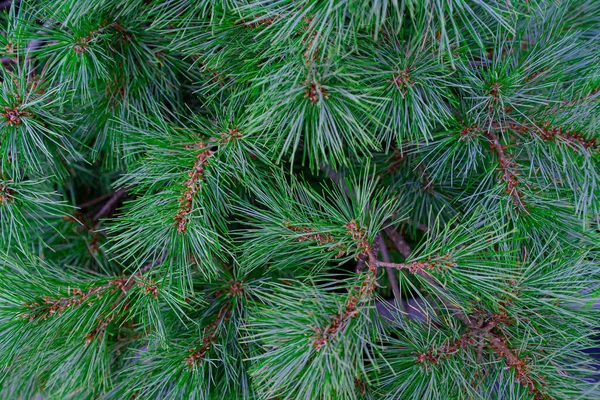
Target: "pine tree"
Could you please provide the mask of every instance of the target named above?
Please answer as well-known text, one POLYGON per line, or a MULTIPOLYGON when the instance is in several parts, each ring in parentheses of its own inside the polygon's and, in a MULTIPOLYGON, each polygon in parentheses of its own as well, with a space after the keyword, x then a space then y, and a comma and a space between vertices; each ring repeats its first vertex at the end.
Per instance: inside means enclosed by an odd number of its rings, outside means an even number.
POLYGON ((0 196, 0 399, 567 399, 600 397, 593 358, 582 351, 591 347, 600 315, 594 305, 599 294, 600 170, 600 4, 597 0, 115 0, 1 1, 0 196))

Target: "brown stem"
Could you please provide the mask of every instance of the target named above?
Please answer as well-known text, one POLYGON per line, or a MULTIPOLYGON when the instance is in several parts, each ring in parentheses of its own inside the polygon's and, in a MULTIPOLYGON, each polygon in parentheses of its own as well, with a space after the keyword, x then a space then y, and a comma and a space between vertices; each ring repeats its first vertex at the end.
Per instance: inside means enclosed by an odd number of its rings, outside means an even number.
POLYGON ((390 238, 399 252, 406 259, 408 259, 410 255, 412 250, 410 246, 406 241, 403 236, 399 233, 392 227, 385 228, 386 235, 390 238))
POLYGON ((120 199, 126 195, 126 189, 119 189, 113 193, 111 197, 98 212, 93 218, 93 221, 98 221, 99 219, 108 215, 115 209, 120 199))
POLYGON ((491 129, 489 129, 484 133, 489 142, 492 149, 496 154, 500 168, 503 173, 502 180, 507 183, 507 187, 506 192, 512 196, 514 204, 518 206, 523 206, 522 195, 518 187, 519 182, 515 168, 515 164, 505 153, 504 148, 495 132, 491 129))
POLYGON ((217 338, 217 329, 221 323, 228 320, 231 314, 231 304, 228 303, 222 307, 219 312, 216 319, 203 330, 203 340, 202 345, 198 348, 193 348, 189 349, 190 354, 185 359, 186 365, 191 369, 198 365, 204 358, 217 338))
POLYGON ((55 314, 60 314, 68 308, 78 306, 85 302, 94 296, 99 296, 105 293, 113 293, 117 291, 121 291, 119 298, 133 288, 136 282, 134 278, 139 277, 151 268, 144 267, 139 271, 128 277, 123 276, 114 278, 107 283, 99 286, 92 287, 85 291, 78 288, 69 288, 67 297, 54 298, 47 296, 43 296, 43 302, 39 303, 34 302, 23 304, 28 308, 34 310, 30 313, 26 313, 21 316, 27 318, 31 321, 38 318, 46 319, 55 314))
POLYGON ((355 268, 355 272, 358 273, 362 272, 363 269, 365 265, 365 262, 363 258, 359 259, 355 268))
POLYGON ((538 387, 538 383, 531 375, 527 369, 528 364, 526 359, 519 358, 508 346, 502 338, 490 332, 485 332, 481 335, 488 339, 490 347, 496 352, 496 354, 505 359, 507 366, 515 369, 516 375, 516 381, 528 388, 530 393, 534 395, 534 400, 540 400, 549 399, 550 397, 542 393, 538 387))
MULTIPOLYGON (((394 268, 387 267, 386 271, 395 300, 397 305, 402 312, 406 314, 406 306, 402 297, 398 281, 395 272, 394 268)), ((383 258, 384 262, 390 262, 390 258, 387 250, 383 236, 379 236, 379 249, 383 258)))
POLYGON ((427 262, 414 261, 409 263, 399 263, 385 262, 377 260, 374 265, 377 267, 382 267, 399 270, 404 270, 402 269, 408 270, 413 273, 417 273, 418 271, 422 271, 425 269, 429 269, 434 267, 434 264, 427 262))
MULTIPOLYGON (((14 59, 10 57, 4 57, 1 59, 2 63, 2 64, 5 69, 9 68, 16 63, 15 59, 14 59)), ((11 70, 13 69, 8 69, 11 70)))
POLYGON ((98 197, 83 203, 79 204, 77 207, 81 209, 89 207, 94 205, 112 196, 114 194, 112 193, 106 193, 98 197))
POLYGON ((372 294, 377 285, 377 275, 378 271, 375 264, 377 260, 376 254, 379 235, 377 235, 374 241, 374 246, 370 246, 363 252, 367 257, 366 263, 368 267, 367 271, 364 275, 365 277, 359 286, 350 291, 348 298, 345 305, 324 329, 318 328, 315 329, 316 333, 312 341, 313 347, 318 351, 340 332, 343 332, 351 319, 359 315, 358 309, 362 302, 372 298, 372 294))
POLYGON ((199 142, 193 145, 186 146, 186 148, 198 148, 201 150, 196 154, 196 158, 192 170, 188 172, 188 178, 183 183, 184 189, 182 192, 182 196, 178 199, 179 203, 179 209, 175 218, 178 233, 181 234, 185 232, 187 228, 187 223, 190 217, 189 215, 192 211, 193 199, 199 190, 198 182, 204 178, 205 168, 208 160, 214 153, 214 151, 210 149, 206 143, 199 142))

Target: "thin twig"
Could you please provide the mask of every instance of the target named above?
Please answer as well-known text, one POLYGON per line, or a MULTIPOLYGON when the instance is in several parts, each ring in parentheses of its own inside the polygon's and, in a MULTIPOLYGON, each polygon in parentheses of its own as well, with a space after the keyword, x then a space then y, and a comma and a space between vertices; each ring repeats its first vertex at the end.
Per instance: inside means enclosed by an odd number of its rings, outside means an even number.
MULTIPOLYGON (((395 300, 397 305, 402 313, 407 313, 406 306, 402 297, 398 281, 395 272, 394 268, 387 267, 386 271, 395 300)), ((379 236, 379 249, 383 258, 384 262, 390 262, 390 258, 384 241, 383 236, 379 236)))
POLYGON ((126 189, 119 189, 113 193, 111 197, 104 205, 97 214, 93 217, 93 221, 97 221, 101 218, 109 214, 116 206, 120 199, 126 195, 126 189))
POLYGON ((158 261, 154 263, 150 263, 141 268, 136 274, 139 275, 141 275, 147 272, 157 265, 160 264, 161 260, 156 260, 158 261))
POLYGON ((83 209, 81 208, 86 208, 94 205, 112 196, 114 194, 112 193, 107 193, 98 197, 83 203, 79 204, 77 207, 83 209))
MULTIPOLYGON (((387 229, 386 233, 390 238, 400 253, 404 255, 407 259, 409 257, 412 250, 410 246, 399 233, 392 229, 387 229)), ((468 326, 471 327, 475 325, 467 315, 463 313, 461 309, 446 299, 440 296, 437 296, 449 311, 452 311, 455 316, 468 326)), ((421 269, 419 269, 414 272, 417 274, 431 285, 436 288, 441 292, 444 292, 443 288, 428 274, 421 269)), ((407 266, 411 264, 403 264, 407 266)), ((403 267, 398 269, 404 269, 403 267)))
POLYGON ((413 224, 417 229, 423 232, 428 233, 430 230, 430 228, 426 225, 422 223, 421 223, 411 220, 408 221, 413 224))
POLYGON ((396 263, 380 261, 379 260, 375 262, 375 266, 379 267, 383 267, 394 270, 410 269, 412 264, 408 263, 396 263))
POLYGON ((507 186, 506 192, 512 197, 515 204, 519 206, 523 206, 522 198, 522 194, 518 187, 519 185, 519 180, 517 176, 516 165, 506 154, 504 150, 504 146, 500 143, 500 139, 498 137, 492 130, 487 130, 485 135, 489 142, 492 150, 494 151, 498 159, 498 163, 503 174, 502 180, 506 182, 507 186))
POLYGON ((385 229, 386 235, 390 238, 399 252, 402 254, 405 259, 408 259, 412 251, 411 247, 406 241, 403 236, 391 227, 385 229))

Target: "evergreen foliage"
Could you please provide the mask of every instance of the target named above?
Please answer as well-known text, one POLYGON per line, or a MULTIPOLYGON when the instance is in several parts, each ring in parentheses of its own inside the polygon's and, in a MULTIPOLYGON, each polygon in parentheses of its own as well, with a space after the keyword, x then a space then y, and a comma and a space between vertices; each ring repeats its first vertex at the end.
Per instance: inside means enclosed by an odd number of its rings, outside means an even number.
POLYGON ((567 399, 600 397, 594 360, 583 351, 591 346, 598 323, 600 196, 600 2, 594 0, 90 0, 17 0, 1 2, 0 194, 0 399, 439 399, 567 399))

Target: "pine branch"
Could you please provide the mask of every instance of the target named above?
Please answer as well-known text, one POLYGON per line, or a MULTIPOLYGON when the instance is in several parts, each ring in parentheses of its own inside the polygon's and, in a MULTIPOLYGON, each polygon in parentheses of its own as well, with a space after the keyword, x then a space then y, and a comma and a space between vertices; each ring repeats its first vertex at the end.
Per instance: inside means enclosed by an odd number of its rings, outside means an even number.
POLYGON ((212 346, 216 339, 216 331, 219 326, 224 323, 227 323, 231 313, 231 304, 227 303, 220 309, 216 319, 203 330, 203 343, 201 347, 194 349, 190 349, 190 354, 185 358, 186 363, 190 369, 194 368, 200 362, 204 359, 211 346, 212 346))
POLYGON ((93 221, 97 221, 104 217, 105 217, 112 213, 117 206, 120 200, 127 194, 126 189, 121 188, 116 191, 112 194, 111 194, 109 199, 97 213, 93 216, 93 221))
POLYGON ((191 212, 192 208, 193 199, 198 190, 199 180, 202 180, 207 159, 213 155, 213 150, 207 149, 207 145, 203 143, 199 143, 197 147, 202 150, 196 155, 196 159, 192 170, 188 174, 190 178, 183 182, 184 186, 186 187, 182 195, 179 199, 180 203, 178 213, 175 218, 177 227, 177 232, 180 234, 184 233, 186 229, 186 223, 189 218, 188 214, 191 212))
MULTIPOLYGON (((393 268, 386 267, 386 272, 391 285, 394 298, 396 303, 400 309, 402 311, 406 313, 406 308, 404 300, 402 296, 398 282, 393 268)), ((389 263, 390 259, 383 236, 379 235, 379 250, 381 253, 384 262, 389 263)))
MULTIPOLYGON (((367 257, 367 270, 362 283, 351 291, 344 307, 332 320, 326 328, 316 328, 316 334, 313 338, 313 346, 318 351, 337 335, 343 333, 351 318, 355 317, 360 312, 358 308, 360 304, 370 299, 377 285, 376 250, 367 245, 363 252, 367 257)), ((362 241, 363 239, 356 232, 352 235, 362 241)), ((359 246, 363 246, 362 242, 359 246)))
POLYGON ((401 234, 397 232, 394 228, 390 227, 385 229, 386 235, 391 239, 397 249, 404 258, 407 259, 410 257, 412 250, 410 246, 401 234))
POLYGON ((101 202, 113 196, 115 194, 113 193, 105 193, 105 194, 85 202, 77 205, 77 207, 81 209, 89 207, 95 205, 100 202, 101 202))
POLYGON ((422 272, 427 269, 432 269, 436 267, 436 264, 428 262, 420 262, 416 261, 409 263, 394 263, 388 262, 376 261, 375 264, 376 267, 382 267, 399 270, 408 270, 412 273, 422 272))
POLYGON ((521 207, 523 206, 522 195, 521 191, 517 187, 519 184, 519 179, 516 170, 515 163, 505 154, 504 147, 500 142, 498 136, 491 130, 487 130, 485 133, 486 138, 489 140, 491 148, 496 154, 500 168, 503 174, 502 180, 506 182, 507 186, 506 192, 512 197, 514 205, 521 207))

